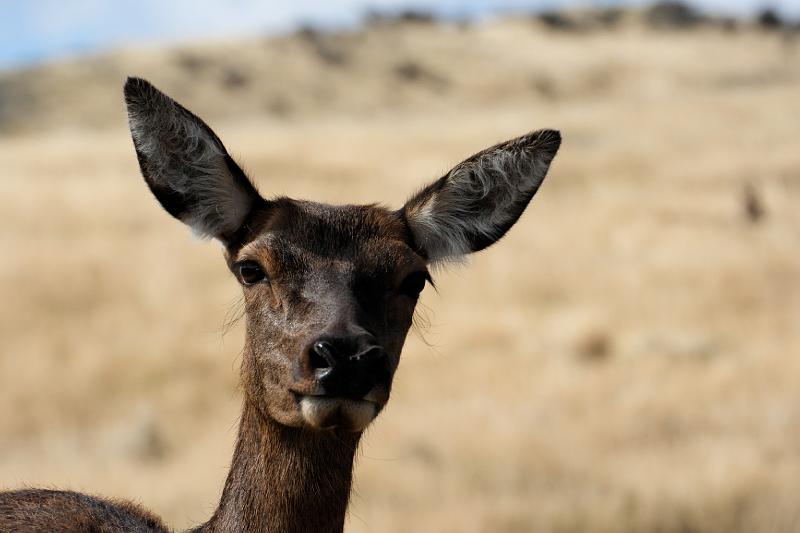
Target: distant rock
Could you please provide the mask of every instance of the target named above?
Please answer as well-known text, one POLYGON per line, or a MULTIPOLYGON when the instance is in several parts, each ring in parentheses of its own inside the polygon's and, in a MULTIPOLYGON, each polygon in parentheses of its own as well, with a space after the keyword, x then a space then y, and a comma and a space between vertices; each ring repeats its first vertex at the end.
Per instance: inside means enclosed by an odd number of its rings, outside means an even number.
POLYGON ((666 0, 658 2, 654 4, 645 10, 644 15, 645 20, 651 27, 659 29, 687 29, 695 27, 701 23, 706 22, 706 18, 691 6, 681 1, 666 0))

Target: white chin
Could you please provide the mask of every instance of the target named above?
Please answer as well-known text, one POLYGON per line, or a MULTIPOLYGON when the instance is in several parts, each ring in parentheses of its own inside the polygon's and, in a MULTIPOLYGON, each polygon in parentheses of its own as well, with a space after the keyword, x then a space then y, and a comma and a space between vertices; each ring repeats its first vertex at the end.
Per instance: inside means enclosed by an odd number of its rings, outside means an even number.
POLYGON ((305 422, 316 429, 342 429, 355 432, 363 430, 376 416, 378 412, 378 405, 372 402, 364 400, 354 400, 317 396, 303 396, 300 400, 300 409, 305 422))

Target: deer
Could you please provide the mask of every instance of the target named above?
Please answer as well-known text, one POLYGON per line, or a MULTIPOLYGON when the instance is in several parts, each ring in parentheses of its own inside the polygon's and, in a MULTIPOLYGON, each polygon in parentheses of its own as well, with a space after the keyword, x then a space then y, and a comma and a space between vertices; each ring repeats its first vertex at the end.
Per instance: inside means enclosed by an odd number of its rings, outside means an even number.
MULTIPOLYGON (((153 196, 168 213, 190 227, 194 234, 221 242, 226 263, 243 290, 245 341, 239 377, 243 406, 232 460, 218 506, 209 520, 191 532, 343 532, 352 483, 354 462, 362 434, 386 405, 420 293, 433 282, 431 270, 484 249, 501 239, 521 216, 542 183, 562 141, 559 131, 543 129, 492 146, 466 159, 415 194, 399 210, 373 205, 332 205, 282 197, 265 199, 205 122, 144 79, 130 77, 123 87, 129 126, 140 171, 153 196)), ((159 533, 170 531, 161 519, 136 504, 66 491, 36 489, 0 492, 0 531, 116 532, 121 531, 159 533)))

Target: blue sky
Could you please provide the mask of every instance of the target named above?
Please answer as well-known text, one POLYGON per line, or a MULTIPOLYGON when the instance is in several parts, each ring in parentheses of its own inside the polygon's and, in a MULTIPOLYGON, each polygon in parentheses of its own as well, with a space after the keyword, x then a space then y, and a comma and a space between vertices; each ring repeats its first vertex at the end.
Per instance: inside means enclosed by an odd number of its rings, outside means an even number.
MULTIPOLYGON (((434 12, 445 16, 476 17, 504 11, 542 9, 560 6, 612 4, 643 4, 646 0, 329 0, 294 0, 290 1, 254 0, 0 0, 0 68, 20 66, 65 56, 97 51, 129 44, 178 42, 200 38, 259 34, 289 30, 301 22, 340 27, 355 25, 367 9, 390 10, 410 7, 434 12)), ((696 0, 694 4, 707 11, 741 15, 749 14, 766 5, 776 8, 788 16, 800 18, 800 0, 696 0)))

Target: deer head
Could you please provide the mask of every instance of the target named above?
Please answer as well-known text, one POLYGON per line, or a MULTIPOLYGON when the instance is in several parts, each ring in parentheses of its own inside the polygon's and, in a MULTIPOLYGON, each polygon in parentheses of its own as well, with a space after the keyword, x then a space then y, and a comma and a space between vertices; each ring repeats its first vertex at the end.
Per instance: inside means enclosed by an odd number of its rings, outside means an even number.
POLYGON ((246 318, 246 346, 242 371, 244 398, 262 414, 286 426, 361 431, 373 420, 389 399, 392 381, 420 292, 431 280, 430 265, 457 259, 495 243, 517 221, 540 186, 561 142, 558 131, 542 130, 493 146, 456 165, 451 171, 413 196, 401 209, 395 211, 374 205, 330 205, 286 198, 264 199, 205 122, 142 79, 130 78, 124 87, 130 128, 141 171, 153 195, 169 213, 191 227, 196 234, 221 241, 227 265, 243 288, 246 318))

